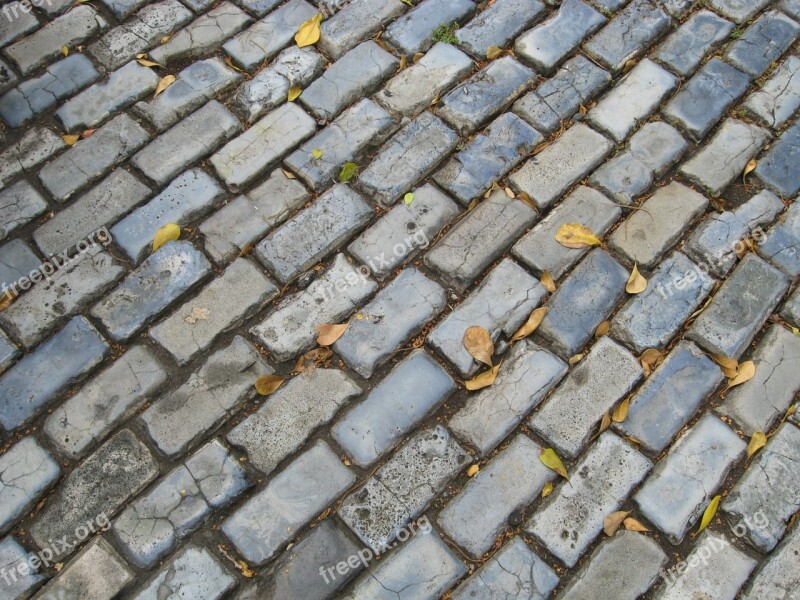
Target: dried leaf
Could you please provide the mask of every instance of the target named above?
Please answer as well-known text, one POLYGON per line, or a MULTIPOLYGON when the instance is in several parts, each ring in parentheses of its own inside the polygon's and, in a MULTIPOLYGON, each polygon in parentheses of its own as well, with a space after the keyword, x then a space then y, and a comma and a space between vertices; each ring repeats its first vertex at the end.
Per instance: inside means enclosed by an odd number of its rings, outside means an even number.
POLYGON ((762 432, 755 432, 752 436, 747 446, 746 453, 748 459, 752 457, 756 452, 766 445, 767 441, 767 436, 762 432))
POLYGON ((554 486, 552 482, 546 482, 542 489, 541 494, 541 498, 545 498, 550 495, 553 491, 554 490, 554 486))
POLYGON ((627 60, 623 66, 623 74, 628 72, 636 66, 637 62, 636 60, 633 59, 627 60))
POLYGON ((498 364, 487 371, 482 373, 470 380, 464 382, 465 388, 470 391, 478 390, 492 385, 495 381, 499 372, 500 364, 498 364))
POLYGON ((69 52, 69 49, 67 45, 63 46, 62 45, 61 52, 64 57, 68 56, 69 52))
POLYGON ((610 329, 610 321, 603 321, 597 328, 595 332, 595 338, 599 338, 607 335, 610 329))
POLYGON ((80 137, 79 135, 63 135, 61 136, 65 143, 69 145, 69 146, 73 146, 75 144, 79 141, 80 137))
POLYGON ((551 275, 548 271, 544 271, 540 279, 540 282, 547 291, 551 293, 555 292, 556 288, 556 285, 551 275))
POLYGON ((726 378, 734 378, 737 376, 739 364, 735 359, 729 358, 722 355, 710 355, 711 359, 720 366, 726 378))
POLYGON ((747 361, 740 364, 735 377, 731 378, 728 383, 727 389, 731 388, 746 382, 754 377, 756 370, 755 365, 753 361, 747 361))
POLYGON ((476 207, 477 207, 479 203, 479 199, 478 198, 474 198, 469 204, 467 208, 467 212, 473 211, 472 210, 476 207))
POLYGON ((480 469, 478 464, 473 464, 468 468, 467 472, 467 476, 472 477, 478 473, 480 469))
POLYGON ((539 456, 541 462, 547 467, 556 472, 563 477, 568 480, 569 478, 568 474, 560 458, 553 448, 548 448, 547 449, 543 449, 539 456))
POLYGON ((420 52, 417 53, 413 55, 412 62, 415 64, 419 62, 424 56, 424 53, 420 52))
POLYGON ((699 528, 697 532, 698 533, 702 532, 711 522, 716 514, 722 498, 722 495, 718 495, 713 498, 704 512, 701 521, 699 528))
POLYGON ((549 310, 547 306, 534 309, 524 324, 514 334, 511 339, 512 342, 520 340, 528 336, 536 330, 549 310))
POLYGON ((171 222, 159 228, 154 237, 152 245, 152 251, 154 252, 170 241, 178 240, 180 236, 181 232, 180 226, 171 222))
POLYGON ((638 532, 649 532, 650 530, 637 520, 629 517, 625 519, 623 523, 626 530, 638 532))
POLYGON ((160 80, 155 90, 154 97, 156 97, 159 95, 173 83, 176 81, 176 76, 169 74, 171 75, 167 75, 160 80))
POLYGON ((243 576, 247 578, 251 578, 255 576, 256 572, 249 568, 249 566, 244 560, 239 560, 238 563, 241 572, 243 576))
POLYGON ((644 351, 640 358, 640 363, 643 369, 645 377, 647 377, 664 361, 664 356, 662 352, 655 348, 651 348, 644 351))
POLYGON ((339 175, 339 182, 343 183, 348 181, 355 175, 358 170, 358 164, 351 162, 346 162, 343 167, 339 175))
POLYGON ((197 307, 193 307, 189 315, 187 315, 184 319, 185 322, 191 325, 195 324, 199 321, 203 321, 208 320, 210 313, 208 308, 197 307))
POLYGON ((311 152, 312 157, 316 160, 320 159, 322 158, 324 154, 322 150, 318 148, 314 148, 311 152))
POLYGON ((607 536, 613 536, 625 519, 627 518, 631 511, 618 511, 605 516, 603 523, 603 530, 607 536))
POLYGON ((13 304, 17 296, 14 292, 10 290, 0 295, 0 311, 4 310, 13 304))
POLYGON ((292 86, 289 90, 287 96, 287 102, 291 102, 298 98, 302 93, 302 89, 298 86, 292 86))
POLYGON ((294 38, 298 47, 303 47, 315 44, 320 39, 320 25, 323 18, 323 14, 319 13, 301 24, 294 38))
POLYGON ((409 205, 413 202, 414 198, 414 194, 410 192, 409 192, 404 195, 404 204, 409 205))
POLYGON ((161 44, 165 44, 166 43, 171 39, 172 35, 170 34, 171 35, 166 35, 161 38, 160 41, 161 44))
POLYGON ((536 206, 530 195, 524 192, 520 192, 522 193, 517 194, 515 198, 516 199, 521 201, 536 211, 536 206))
POLYGON ((511 199, 513 199, 515 198, 515 194, 511 188, 509 187, 505 187, 504 190, 505 194, 511 199))
POLYGON ((399 63, 399 67, 398 69, 399 71, 405 69, 407 66, 408 61, 407 59, 407 55, 403 54, 400 59, 399 63))
POLYGON ((285 379, 277 375, 271 374, 265 374, 258 377, 255 384, 256 389, 259 394, 263 396, 266 396, 276 391, 283 383, 285 379))
POLYGON ((328 360, 332 355, 332 351, 326 347, 312 349, 299 357, 294 370, 298 373, 311 372, 320 364, 328 360))
POLYGON ((756 168, 758 164, 757 159, 753 158, 748 161, 745 167, 743 173, 743 183, 745 183, 746 176, 756 168))
POLYGON ((585 353, 580 353, 573 356, 568 359, 568 364, 571 366, 578 363, 585 355, 585 353))
POLYGON ((318 332, 317 343, 321 346, 330 346, 340 338, 349 327, 349 323, 344 323, 342 324, 324 324, 318 325, 316 329, 318 332))
POLYGON ((582 225, 574 223, 567 223, 558 228, 555 239, 563 246, 574 249, 587 247, 601 244, 601 240, 588 228, 582 225))
POLYGON ((623 422, 627 417, 629 411, 630 405, 630 400, 631 399, 627 398, 617 405, 611 415, 612 421, 619 423, 623 422))
POLYGON ((598 435, 603 432, 609 428, 611 424, 611 419, 610 415, 608 411, 603 414, 598 434, 598 435))
POLYGON ((630 294, 638 294, 644 291, 647 287, 648 281, 641 274, 638 269, 638 265, 635 263, 625 288, 626 292, 630 294))
POLYGON ((281 169, 282 172, 287 179, 296 179, 296 176, 291 172, 284 169, 281 169))
POLYGON ((503 53, 502 49, 496 46, 491 46, 487 49, 486 56, 488 60, 493 60, 499 56, 503 53))
POLYGON ((232 57, 228 56, 229 57, 226 57, 224 61, 226 65, 238 72, 242 72, 245 71, 234 63, 232 57))
POLYGON ((84 130, 81 134, 81 139, 85 139, 92 136, 95 132, 97 130, 93 129, 86 129, 88 130, 84 130))
POLYGON ((492 357, 494 350, 494 343, 488 331, 482 327, 478 326, 469 326, 465 332, 463 339, 463 345, 474 359, 490 367, 493 367, 492 357))
POLYGON ((142 56, 136 60, 141 65, 147 67, 156 67, 165 68, 164 66, 158 63, 148 59, 144 58, 145 55, 140 55, 142 56))

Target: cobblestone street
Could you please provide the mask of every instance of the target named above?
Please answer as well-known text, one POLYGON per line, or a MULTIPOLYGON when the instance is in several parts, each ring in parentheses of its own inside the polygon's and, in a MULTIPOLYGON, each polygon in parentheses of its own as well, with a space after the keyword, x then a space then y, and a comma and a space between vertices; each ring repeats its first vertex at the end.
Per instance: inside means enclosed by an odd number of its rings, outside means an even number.
POLYGON ((800 247, 800 0, 10 0, 0 10, 0 600, 545 600, 800 600, 800 247))

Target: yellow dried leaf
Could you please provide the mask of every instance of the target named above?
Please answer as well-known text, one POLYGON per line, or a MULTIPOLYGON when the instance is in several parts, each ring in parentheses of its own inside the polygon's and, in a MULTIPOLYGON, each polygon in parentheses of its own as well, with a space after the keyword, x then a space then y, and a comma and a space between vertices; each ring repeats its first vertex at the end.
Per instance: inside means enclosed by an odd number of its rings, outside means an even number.
POLYGON ((603 523, 603 530, 607 536, 613 536, 625 519, 627 518, 631 511, 618 511, 605 516, 603 523))
POLYGON ((409 192, 404 195, 404 204, 409 205, 413 202, 414 198, 414 194, 410 192, 409 192))
POLYGON ((710 355, 711 359, 720 366, 726 378, 733 378, 737 376, 739 364, 735 359, 729 358, 722 355, 710 355))
POLYGON ((758 164, 757 160, 754 158, 749 160, 744 169, 743 174, 743 184, 747 175, 754 170, 755 170, 758 164))
POLYGON ((752 436, 747 446, 746 453, 748 459, 752 457, 756 452, 766 445, 767 441, 767 436, 762 432, 755 432, 752 436))
POLYGON ((547 306, 534 309, 526 321, 514 334, 511 339, 512 342, 520 340, 528 336, 536 330, 549 310, 547 306))
POLYGON ((159 95, 173 83, 176 81, 176 76, 169 74, 171 75, 167 75, 160 80, 155 90, 154 97, 156 97, 159 95))
POLYGON ((302 89, 298 86, 292 86, 289 90, 287 96, 287 101, 291 102, 298 98, 302 93, 302 89))
POLYGON ((147 67, 156 67, 165 68, 164 66, 158 63, 148 59, 144 58, 145 54, 136 60, 141 65, 147 67))
POLYGON ((170 34, 171 35, 166 35, 161 38, 160 41, 161 44, 165 44, 171 39, 172 35, 170 34))
POLYGON ((626 530, 638 532, 649 532, 650 530, 637 520, 629 517, 624 520, 623 524, 626 530))
POLYGON ((281 169, 282 172, 287 179, 296 179, 296 176, 291 172, 284 169, 281 169))
POLYGON ((563 246, 574 249, 587 247, 601 244, 601 240, 587 227, 574 223, 567 223, 558 228, 555 239, 563 246))
POLYGON ((317 160, 322 158, 324 154, 322 150, 318 148, 314 148, 311 153, 312 157, 317 160))
POLYGON ((89 137, 94 134, 96 130, 94 129, 87 129, 82 132, 81 137, 83 139, 85 139, 89 137))
POLYGON ((470 380, 464 382, 465 388, 470 391, 478 390, 492 385, 495 381, 499 372, 500 364, 498 364, 487 371, 482 373, 470 380))
POLYGON ((603 415, 601 421, 600 427, 598 433, 598 435, 606 430, 610 427, 611 423, 611 419, 610 415, 607 410, 603 415))
POLYGON ((69 50, 68 46, 64 45, 66 46, 62 46, 61 52, 64 57, 68 56, 69 52, 69 50))
POLYGON ((239 560, 238 563, 241 572, 243 576, 247 578, 251 578, 256 575, 255 571, 249 568, 248 564, 244 560, 239 560))
POLYGON ((61 136, 65 143, 71 146, 75 144, 79 141, 80 137, 79 135, 63 135, 61 136))
POLYGON ((171 222, 159 228, 154 237, 152 245, 152 251, 154 252, 170 241, 178 240, 180 236, 181 232, 180 226, 171 222))
POLYGON ((566 479, 569 479, 568 474, 560 458, 553 448, 547 448, 542 450, 539 456, 540 460, 544 465, 557 473, 566 479))
POLYGON ((603 336, 607 335, 610 329, 610 321, 603 321, 597 328, 595 332, 595 338, 603 337, 603 336))
POLYGON ((17 296, 14 292, 10 290, 0 295, 0 311, 4 310, 13 304, 17 296))
POLYGON ((553 491, 554 490, 554 486, 552 482, 547 482, 543 487, 541 493, 541 498, 545 498, 550 495, 553 491))
POLYGON ((266 396, 276 391, 283 383, 285 379, 277 375, 271 374, 265 374, 258 377, 255 383, 256 390, 261 396, 266 396))
POLYGON ((581 353, 573 356, 568 359, 568 364, 571 366, 578 363, 585 355, 585 353, 581 353))
POLYGON ((637 62, 636 60, 632 59, 627 61, 626 62, 623 66, 623 74, 628 72, 636 66, 637 62))
POLYGON ((318 325, 316 329, 318 332, 317 343, 321 346, 329 346, 336 342, 344 333, 349 326, 349 322, 342 324, 324 324, 318 325))
POLYGON ((729 380, 727 388, 729 389, 746 382, 754 377, 756 370, 755 365, 753 361, 747 361, 740 364, 735 376, 729 380))
POLYGON ((224 61, 226 65, 238 72, 242 72, 245 71, 234 63, 232 57, 228 56, 229 57, 226 57, 224 61))
POLYGON ((505 187, 504 190, 505 194, 511 199, 513 199, 515 198, 515 194, 511 188, 509 187, 505 187))
POLYGON ((329 359, 332 355, 332 351, 326 347, 321 347, 310 350, 298 358, 295 368, 295 372, 300 373, 311 372, 320 364, 329 359))
POLYGON ((540 279, 540 282, 547 291, 551 293, 555 292, 556 288, 556 285, 551 275, 548 271, 544 271, 540 279))
POLYGON ((784 416, 784 419, 789 417, 795 413, 797 405, 793 405, 787 410, 784 416))
POLYGON ((662 352, 655 348, 651 348, 644 351, 640 358, 640 363, 643 369, 645 377, 647 377, 664 361, 664 356, 662 352))
POLYGON ((499 56, 503 53, 502 49, 496 46, 491 46, 487 49, 486 56, 488 60, 493 60, 499 56))
POLYGON ((631 399, 627 398, 617 405, 611 415, 611 418, 614 422, 619 423, 623 422, 627 417, 629 411, 630 405, 630 400, 631 399))
POLYGON ((536 206, 529 194, 524 192, 520 192, 522 193, 517 194, 515 199, 519 200, 523 202, 531 208, 536 210, 536 206))
POLYGON ((417 53, 413 55, 412 62, 415 64, 419 62, 424 56, 424 53, 420 52, 417 53))
POLYGON ((398 71, 400 71, 406 68, 408 63, 408 61, 407 57, 404 53, 400 58, 398 71))
POLYGON ((702 532, 711 522, 715 516, 722 498, 722 495, 718 495, 713 498, 704 512, 701 521, 699 528, 697 532, 698 533, 702 532))
POLYGON ((648 281, 641 274, 638 269, 638 265, 635 263, 625 288, 626 292, 630 294, 638 294, 644 291, 647 287, 648 281))
POLYGON ((323 16, 320 12, 318 14, 301 24, 294 38, 298 47, 303 47, 315 44, 320 39, 320 26, 323 16))
POLYGON ((472 477, 478 473, 480 469, 478 464, 473 464, 468 468, 467 472, 467 476, 472 477))
POLYGON ((490 367, 493 365, 492 358, 494 351, 494 343, 488 331, 482 327, 478 326, 469 326, 465 332, 463 339, 463 345, 474 359, 490 367))

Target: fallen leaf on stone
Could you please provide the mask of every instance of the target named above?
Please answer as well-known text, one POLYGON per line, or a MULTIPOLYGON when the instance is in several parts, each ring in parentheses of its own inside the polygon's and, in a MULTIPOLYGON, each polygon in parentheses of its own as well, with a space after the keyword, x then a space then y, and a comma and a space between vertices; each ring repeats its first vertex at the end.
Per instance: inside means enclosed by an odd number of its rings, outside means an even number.
POLYGON ((161 44, 165 44, 166 43, 171 39, 172 35, 170 34, 171 35, 166 35, 161 38, 160 41, 161 44))
POLYGON ((522 193, 517 194, 515 199, 519 200, 523 202, 531 208, 536 210, 536 206, 529 194, 524 192, 520 192, 522 193))
POLYGON ((263 396, 266 396, 276 391, 283 383, 285 379, 277 375, 271 374, 265 374, 258 377, 255 384, 256 389, 259 394, 263 396))
POLYGON ((344 333, 349 328, 349 323, 345 323, 341 324, 324 324, 318 325, 316 329, 318 333, 317 344, 321 346, 329 346, 336 342, 344 333))
POLYGON ((465 388, 470 391, 478 390, 492 385, 495 381, 499 372, 500 364, 498 364, 487 371, 478 375, 472 379, 464 382, 465 388))
POLYGON ((414 55, 412 59, 413 63, 415 64, 424 57, 424 53, 420 52, 419 52, 415 54, 414 55))
POLYGON ((152 251, 154 252, 170 241, 178 240, 180 236, 181 230, 179 225, 172 223, 160 227, 153 238, 152 251))
POLYGON ((505 186, 504 191, 506 194, 510 199, 514 199, 515 198, 515 194, 511 188, 510 187, 506 187, 505 186))
POLYGON ((746 382, 754 377, 756 370, 755 365, 753 361, 747 361, 740 364, 739 365, 736 375, 728 381, 727 389, 731 388, 746 382))
POLYGON ((606 430, 610 427, 611 423, 611 419, 610 415, 607 410, 603 415, 601 421, 600 427, 598 433, 598 435, 606 430))
POLYGON ((473 464, 468 468, 467 472, 467 476, 472 477, 478 473, 480 469, 478 464, 473 464))
POLYGON ((209 309, 205 308, 193 307, 190 314, 184 318, 184 321, 189 324, 192 325, 201 320, 208 320, 209 315, 210 313, 209 309))
POLYGON ((226 57, 224 61, 226 65, 238 72, 243 72, 243 69, 236 65, 233 61, 232 57, 228 56, 229 57, 226 57))
POLYGON ((320 12, 318 14, 301 24, 294 38, 298 47, 303 47, 315 44, 320 39, 320 26, 323 16, 320 12))
POLYGON ((800 336, 800 328, 793 326, 790 327, 790 328, 793 333, 797 336, 800 336))
POLYGON ((407 57, 404 53, 400 58, 398 71, 402 70, 406 68, 408 62, 407 57))
POLYGON ((156 97, 159 95, 173 83, 176 81, 176 76, 169 74, 171 75, 167 75, 160 80, 155 90, 154 97, 156 97))
POLYGON ((147 55, 141 55, 136 61, 141 65, 147 67, 157 67, 164 68, 164 66, 158 63, 143 57, 147 55))
POLYGON ((578 363, 585 355, 585 353, 580 353, 573 356, 568 359, 568 364, 571 366, 578 363))
POLYGON ((317 160, 323 157, 324 154, 322 150, 318 148, 314 148, 311 153, 312 157, 317 160))
POLYGON ((252 578, 257 574, 251 569, 250 569, 248 564, 244 560, 239 560, 238 563, 241 572, 243 576, 247 578, 252 578))
POLYGON ((0 311, 4 310, 13 304, 16 298, 16 294, 12 291, 8 291, 1 295, 0 296, 0 311))
POLYGON ((320 364, 328 360, 332 356, 332 352, 327 346, 310 350, 298 358, 295 368, 295 372, 300 373, 311 373, 320 364))
POLYGON ((94 129, 87 129, 82 132, 81 137, 83 139, 90 137, 94 134, 96 130, 94 129))
POLYGON ((739 364, 735 359, 730 358, 720 355, 710 355, 711 359, 720 366, 726 378, 734 378, 737 376, 739 364))
POLYGON ((478 326, 469 326, 465 332, 463 339, 463 345, 474 359, 490 367, 493 367, 492 357, 494 350, 494 344, 489 332, 482 327, 478 326))
POLYGON ((487 59, 492 60, 496 58, 502 54, 503 50, 496 46, 490 46, 487 50, 486 55, 487 59))
POLYGON ((61 52, 64 57, 68 56, 69 52, 69 50, 68 46, 63 46, 61 50, 61 52))
POLYGON ((647 287, 648 281, 641 274, 636 263, 635 263, 629 278, 626 284, 625 291, 630 294, 638 294, 644 291, 647 287))
POLYGON ((717 494, 711 501, 705 510, 703 514, 699 528, 697 532, 698 533, 702 532, 710 524, 717 512, 719 505, 723 496, 717 494))
POLYGON ((630 405, 630 400, 631 399, 627 398, 617 405, 611 415, 612 421, 619 423, 623 422, 627 417, 629 411, 630 405))
POLYGON ((287 101, 291 102, 298 98, 302 93, 302 89, 297 86, 292 86, 289 90, 287 96, 287 101))
POLYGON ((555 239, 562 245, 568 248, 578 249, 601 244, 601 240, 588 228, 582 225, 574 223, 567 223, 558 228, 555 239))
POLYGON ((624 520, 623 524, 626 530, 637 532, 649 532, 650 530, 637 520, 629 517, 624 520))
POLYGON ((411 7, 415 7, 414 6, 411 0, 401 0, 403 3, 411 7))
POLYGON ((474 198, 469 204, 467 207, 467 212, 473 211, 472 210, 476 207, 477 207, 479 203, 479 199, 478 198, 474 198))
POLYGON ((554 486, 552 482, 547 482, 543 487, 541 493, 541 498, 545 498, 551 494, 554 488, 554 486))
POLYGON ((414 198, 414 194, 410 192, 409 192, 404 195, 404 204, 409 205, 413 202, 414 198))
POLYGON ((296 176, 291 172, 284 169, 281 169, 282 172, 287 179, 296 179, 296 176))
POLYGON ((80 137, 79 135, 63 135, 61 136, 65 143, 71 146, 75 144, 79 141, 80 137))
POLYGON ((756 452, 766 445, 767 441, 767 437, 765 433, 761 432, 755 432, 752 436, 747 446, 746 453, 748 459, 752 457, 756 452))
POLYGON ((647 377, 664 361, 664 356, 662 352, 655 348, 651 348, 644 351, 640 358, 640 363, 643 369, 645 377, 647 377))
POLYGON ((512 342, 520 340, 532 334, 539 326, 547 313, 549 309, 547 306, 534 309, 526 321, 513 335, 511 339, 512 342))
POLYGON ((595 338, 599 338, 607 335, 610 329, 610 321, 603 321, 597 328, 595 332, 595 338))
POLYGON ((539 457, 541 462, 546 466, 568 480, 569 478, 568 474, 560 458, 553 448, 546 448, 541 451, 539 457))
POLYGON ((623 66, 623 74, 628 72, 636 66, 637 62, 636 60, 632 59, 627 61, 626 61, 624 65, 623 66))
POLYGON ((540 279, 540 282, 547 291, 551 293, 555 292, 556 288, 556 285, 551 275, 548 271, 544 271, 540 279))
POLYGON ((745 183, 746 176, 751 172, 756 169, 758 164, 757 160, 754 158, 749 160, 744 169, 743 174, 743 183, 745 183))
POLYGON ((351 162, 346 162, 343 167, 339 175, 339 182, 343 183, 349 181, 356 173, 358 169, 358 164, 351 162))
POLYGON ((631 511, 618 511, 608 515, 604 518, 603 525, 604 533, 608 536, 613 536, 625 519, 627 518, 631 511))

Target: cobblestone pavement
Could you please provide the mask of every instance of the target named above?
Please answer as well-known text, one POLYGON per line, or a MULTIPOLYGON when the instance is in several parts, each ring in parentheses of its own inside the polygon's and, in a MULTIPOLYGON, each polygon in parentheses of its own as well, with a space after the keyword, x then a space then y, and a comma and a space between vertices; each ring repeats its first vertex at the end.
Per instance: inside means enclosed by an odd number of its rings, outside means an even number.
POLYGON ((0 598, 75 599, 561 599, 800 600, 800 411, 794 414, 800 388, 800 41, 800 2, 794 0, 86 0, 14 0, 0 6, 0 382, 0 598), (469 336, 495 342, 483 366, 463 342, 469 336), (557 242, 576 224, 588 228, 583 245, 557 242), (179 225, 181 236, 153 250, 155 235, 179 225), (514 335, 533 313, 532 335, 514 335), (311 44, 296 44, 298 30, 311 31, 311 44), (465 380, 494 382, 469 392, 465 380), (558 474, 553 454, 565 465, 569 480, 558 474))

